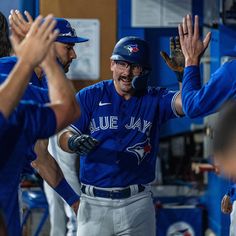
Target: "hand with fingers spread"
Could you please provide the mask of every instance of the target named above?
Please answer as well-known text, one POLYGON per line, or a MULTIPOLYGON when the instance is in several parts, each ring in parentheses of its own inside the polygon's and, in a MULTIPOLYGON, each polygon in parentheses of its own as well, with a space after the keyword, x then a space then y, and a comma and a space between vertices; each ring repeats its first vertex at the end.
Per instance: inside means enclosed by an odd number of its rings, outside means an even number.
POLYGON ((20 12, 21 11, 15 10, 11 10, 9 17, 9 21, 11 29, 16 33, 20 41, 22 41, 25 37, 27 33, 28 33, 33 22, 33 19, 29 13, 30 12, 25 11, 24 13, 27 19, 27 21, 25 20, 23 16, 20 12))
POLYGON ((179 38, 180 37, 176 37, 174 40, 174 37, 171 37, 170 40, 170 57, 166 52, 162 51, 160 53, 162 57, 165 61, 169 68, 176 73, 178 81, 181 82, 182 82, 185 59, 181 49, 179 38))
POLYGON ((185 57, 185 66, 195 65, 199 65, 199 62, 201 57, 205 51, 209 44, 211 38, 211 34, 209 31, 203 41, 200 39, 199 32, 199 17, 195 15, 195 21, 193 27, 192 19, 190 15, 188 15, 183 18, 183 23, 180 25, 178 27, 179 34, 181 47, 184 55, 185 57))
POLYGON ((48 15, 45 19, 43 23, 42 22, 42 16, 37 17, 30 29, 24 40, 21 42, 19 37, 17 33, 12 28, 12 35, 11 37, 12 45, 16 55, 27 64, 33 66, 31 67, 36 67, 37 65, 41 63, 44 58, 49 50, 52 44, 55 40, 58 34, 58 30, 54 30, 56 23, 56 21, 54 20, 52 15, 48 15))

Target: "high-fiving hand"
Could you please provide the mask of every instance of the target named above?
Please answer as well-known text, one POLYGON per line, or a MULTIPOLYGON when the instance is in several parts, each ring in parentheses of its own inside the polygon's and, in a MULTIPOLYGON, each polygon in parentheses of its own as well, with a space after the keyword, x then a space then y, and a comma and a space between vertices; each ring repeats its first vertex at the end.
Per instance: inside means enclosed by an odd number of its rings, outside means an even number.
POLYGON ((40 64, 45 57, 49 50, 52 44, 55 40, 58 35, 58 30, 54 30, 56 23, 52 15, 48 15, 42 23, 42 16, 38 16, 34 22, 32 23, 31 27, 24 40, 22 42, 18 35, 12 27, 11 41, 15 54, 22 60, 27 64, 33 67, 33 68, 40 64))
POLYGON ((182 51, 185 57, 185 66, 195 65, 199 65, 199 62, 201 57, 205 51, 209 44, 211 38, 211 34, 209 31, 203 41, 200 39, 199 32, 199 17, 195 15, 195 21, 193 27, 192 19, 190 15, 188 15, 183 18, 183 23, 180 25, 178 27, 179 34, 182 51))
POLYGON ((22 15, 19 10, 11 10, 9 17, 9 21, 11 29, 16 33, 20 41, 22 41, 25 37, 28 32, 29 32, 30 28, 33 23, 33 19, 29 12, 25 11, 24 13, 27 19, 27 22, 22 15))

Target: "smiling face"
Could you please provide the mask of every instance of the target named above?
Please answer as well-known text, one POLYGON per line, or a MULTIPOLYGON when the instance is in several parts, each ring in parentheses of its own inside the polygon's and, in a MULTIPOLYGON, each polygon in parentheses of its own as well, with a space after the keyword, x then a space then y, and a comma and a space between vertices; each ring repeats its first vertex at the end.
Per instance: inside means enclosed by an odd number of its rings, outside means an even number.
POLYGON ((133 93, 132 82, 133 78, 136 76, 142 75, 141 74, 143 70, 141 66, 139 65, 130 64, 126 62, 122 61, 116 61, 112 60, 111 63, 111 70, 113 73, 113 78, 116 90, 121 96, 130 95, 133 93))
POLYGON ((75 60, 77 56, 74 50, 74 44, 72 43, 69 44, 65 43, 55 42, 55 46, 56 54, 58 59, 62 65, 65 72, 66 74, 69 70, 70 65, 72 62, 74 58, 75 60))

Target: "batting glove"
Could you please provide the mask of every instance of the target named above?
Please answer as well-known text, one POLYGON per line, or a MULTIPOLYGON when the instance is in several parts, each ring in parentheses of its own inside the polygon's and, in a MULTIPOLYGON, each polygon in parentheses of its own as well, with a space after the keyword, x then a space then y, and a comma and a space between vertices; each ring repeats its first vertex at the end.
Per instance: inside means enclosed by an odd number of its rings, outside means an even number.
POLYGON ((76 135, 78 134, 71 136, 68 140, 68 146, 70 150, 80 155, 86 155, 90 153, 98 144, 99 143, 98 140, 97 140, 92 137, 88 135, 83 134, 81 135, 76 135))

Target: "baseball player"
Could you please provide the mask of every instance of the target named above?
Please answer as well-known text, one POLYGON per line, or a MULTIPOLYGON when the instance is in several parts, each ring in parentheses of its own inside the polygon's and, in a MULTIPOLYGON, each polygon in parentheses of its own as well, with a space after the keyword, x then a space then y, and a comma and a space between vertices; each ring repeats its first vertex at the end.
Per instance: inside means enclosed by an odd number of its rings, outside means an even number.
POLYGON ((230 236, 235 236, 236 234, 236 227, 235 229, 236 224, 235 219, 236 221, 236 201, 235 203, 236 198, 236 194, 235 189, 236 191, 236 186, 235 182, 231 182, 230 185, 229 189, 227 193, 227 195, 226 193, 222 199, 221 206, 221 208, 222 212, 226 214, 230 214, 230 222, 231 220, 230 227, 230 236))
POLYGON ((212 113, 216 112, 224 103, 230 99, 235 99, 236 94, 236 90, 235 81, 236 81, 235 72, 236 60, 234 60, 227 62, 216 71, 205 85, 201 86, 199 65, 200 59, 207 47, 210 41, 210 33, 207 34, 206 38, 202 42, 199 36, 198 16, 195 16, 194 32, 192 29, 192 23, 191 16, 189 15, 183 19, 183 25, 179 27, 179 32, 181 45, 183 53, 185 57, 185 66, 182 93, 183 108, 186 115, 192 118, 196 117, 205 116, 212 113))
POLYGON ((143 87, 146 83, 148 73, 150 72, 149 51, 147 42, 137 37, 123 37, 115 46, 111 58, 111 69, 114 79, 101 82, 84 89, 76 95, 81 108, 81 117, 68 129, 56 137, 62 152, 80 155, 80 177, 82 194, 80 200, 80 205, 78 215, 78 236, 87 235, 136 235, 155 235, 155 213, 150 190, 150 183, 155 179, 155 163, 158 150, 159 130, 161 125, 168 120, 183 115, 180 92, 176 92, 161 88, 143 87))
MULTIPOLYGON (((29 101, 22 101, 20 104, 10 116, 4 131, 4 137, 0 138, 1 159, 0 164, 0 204, 5 215, 9 236, 21 235, 21 230, 20 226, 18 200, 18 188, 20 176, 28 148, 39 138, 47 138, 67 125, 76 117, 80 114, 80 110, 75 100, 73 92, 68 84, 62 71, 56 60, 54 49, 51 45, 54 40, 58 36, 58 32, 53 31, 56 23, 51 16, 46 17, 43 23, 40 15, 33 24, 26 39, 20 43, 17 37, 14 41, 14 50, 19 58, 19 62, 24 58, 28 60, 23 60, 24 64, 21 68, 22 72, 25 68, 31 72, 43 60, 42 66, 48 78, 49 86, 49 91, 51 102, 49 105, 42 106, 29 101), (47 58, 43 59, 47 52, 47 58)), ((54 179, 54 184, 56 191, 60 193, 70 205, 77 206, 78 196, 69 186, 63 178, 54 179)), ((22 73, 20 70, 18 76, 22 73)))
MULTIPOLYGON (((68 204, 64 202, 64 201, 53 188, 51 188, 44 180, 44 188, 49 205, 50 219, 51 226, 50 231, 50 236, 57 235, 65 235, 65 234, 69 236, 76 235, 77 227, 76 217, 74 212, 68 204), (68 222, 66 223, 67 219, 68 217, 68 222)), ((69 35, 73 36, 74 32, 71 27, 68 21, 60 18, 56 18, 57 22, 57 26, 60 30, 60 34, 55 43, 56 53, 58 59, 65 72, 67 72, 70 64, 76 55, 73 49, 74 44, 77 43, 86 42, 87 39, 79 37, 68 37, 69 35)), ((78 180, 75 162, 76 162, 76 158, 69 158, 63 154, 63 156, 56 150, 54 151, 53 145, 50 152, 60 167, 63 173, 65 178, 75 191, 75 192, 79 192, 80 188, 78 180)), ((31 16, 27 13, 28 22, 23 18, 20 12, 16 10, 17 11, 11 11, 10 19, 10 23, 13 29, 17 30, 19 37, 24 38, 32 21, 31 16)), ((45 162, 45 155, 49 154, 46 154, 44 146, 46 145, 46 140, 38 142, 36 145, 37 151, 37 158, 42 158, 45 162)), ((47 88, 47 84, 44 83, 40 86, 47 88)), ((39 80, 44 81, 44 76, 39 80)), ((41 85, 36 84, 31 80, 35 85, 39 86, 41 85)), ((39 81, 38 77, 36 81, 39 81)))
POLYGON ((234 183, 233 182, 227 196, 224 196, 222 203, 222 209, 224 213, 231 213, 231 217, 230 234, 232 236, 236 235, 235 222, 236 217, 235 216, 235 180, 236 176, 235 172, 236 168, 235 142, 236 138, 236 102, 233 100, 223 108, 219 114, 214 131, 213 147, 214 153, 214 157, 215 161, 220 167, 225 176, 233 179, 234 183))
POLYGON ((236 113, 236 103, 233 99, 226 107, 223 108, 218 117, 214 130, 213 148, 214 152, 214 158, 216 163, 220 168, 226 177, 228 177, 234 181, 235 181, 236 177, 235 171, 236 169, 235 145, 236 123, 235 125, 236 113))

